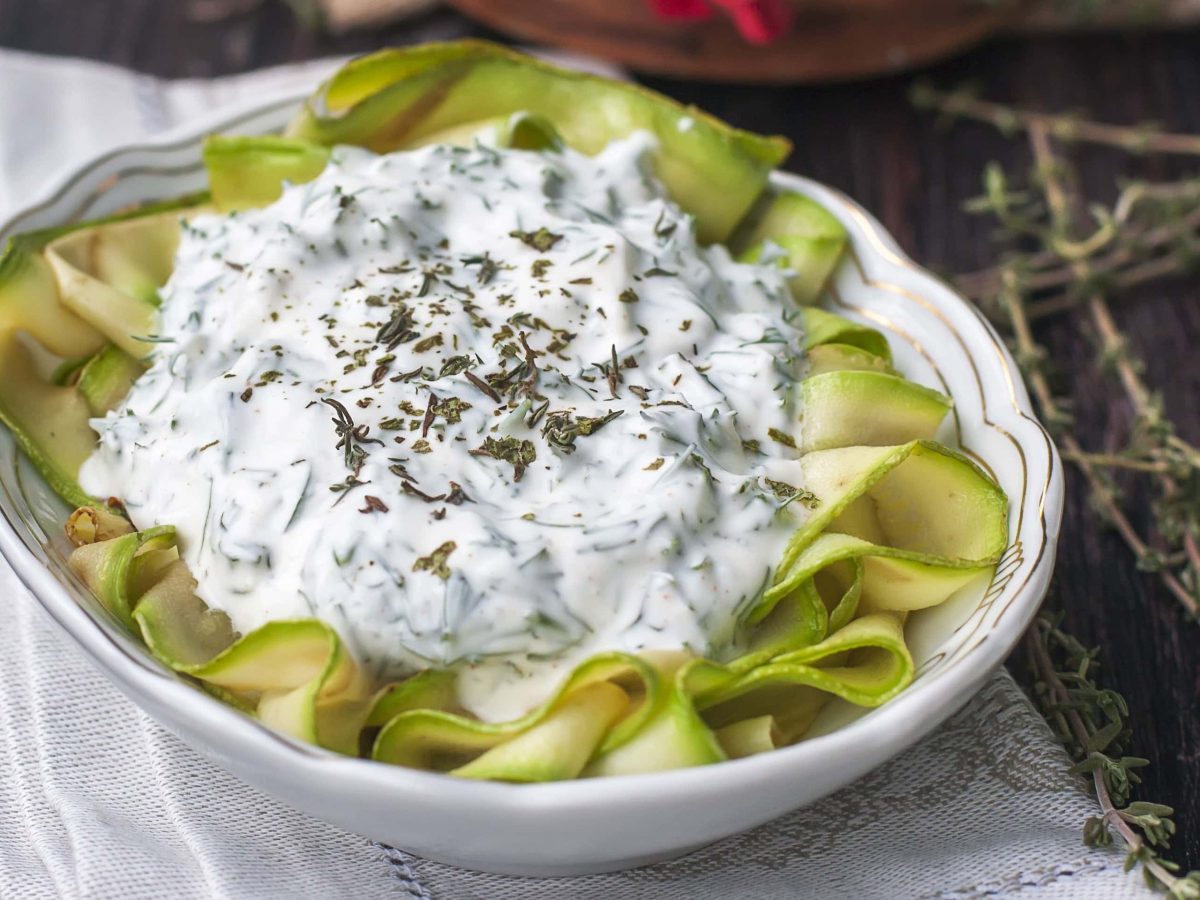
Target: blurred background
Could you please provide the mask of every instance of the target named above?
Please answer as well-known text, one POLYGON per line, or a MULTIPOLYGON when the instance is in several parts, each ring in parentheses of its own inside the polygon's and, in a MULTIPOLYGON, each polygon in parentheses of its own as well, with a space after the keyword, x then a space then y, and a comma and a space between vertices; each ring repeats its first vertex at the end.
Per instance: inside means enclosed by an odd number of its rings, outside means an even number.
MULTIPOLYGON (((1147 407, 1177 440, 1192 448, 1200 439, 1200 291, 1195 276, 1200 240, 1200 35, 1199 0, 446 0, 0 0, 0 48, 101 60, 165 78, 211 77, 317 57, 361 53, 383 46, 475 36, 588 54, 749 130, 786 134, 796 145, 787 167, 843 190, 877 214, 910 255, 960 281, 1006 335, 1015 333, 995 294, 1003 272, 1011 271, 1037 309, 1031 339, 1015 342, 1023 365, 1052 389, 1060 439, 1118 459, 1139 452, 1140 467, 1068 468, 1069 500, 1056 584, 1050 600, 1085 646, 1102 646, 1104 681, 1128 698, 1135 754, 1147 757, 1145 796, 1175 806, 1180 835, 1171 856, 1188 868, 1200 867, 1200 645, 1188 594, 1198 598, 1199 460, 1167 480, 1160 450, 1130 449, 1147 427, 1147 407), (1038 122, 1058 137, 1057 157, 1084 234, 1109 225, 1089 206, 1100 203, 1112 222, 1086 279, 1045 246, 1057 238, 1041 227, 1046 212, 1026 131, 1038 122), (1167 198, 1140 218, 1120 219, 1118 199, 1135 178, 1160 186, 1144 196, 1167 198), (1110 496, 1146 546, 1131 554, 1096 486, 1111 486, 1110 496), (1081 307, 1094 295, 1104 297, 1116 333, 1081 307), (1150 246, 1136 237, 1170 226, 1169 238, 1150 246), (1140 399, 1128 376, 1146 388, 1140 399)), ((1029 683, 1020 653, 1009 666, 1029 683)))

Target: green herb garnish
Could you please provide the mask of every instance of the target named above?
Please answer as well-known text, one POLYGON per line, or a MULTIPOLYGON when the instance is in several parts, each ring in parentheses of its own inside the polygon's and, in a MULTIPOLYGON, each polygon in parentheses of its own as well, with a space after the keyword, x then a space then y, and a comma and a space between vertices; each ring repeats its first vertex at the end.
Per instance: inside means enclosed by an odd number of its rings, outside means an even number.
POLYGON ((569 454, 575 451, 575 442, 578 437, 585 437, 593 434, 607 424, 623 414, 625 410, 617 410, 600 417, 575 417, 570 411, 559 411, 548 413, 541 433, 551 446, 563 453, 569 454))
POLYGON ((535 232, 516 230, 510 232, 509 236, 514 237, 541 252, 546 252, 562 239, 562 235, 552 233, 542 226, 535 232))
POLYGON ((455 375, 460 374, 468 370, 472 364, 472 358, 468 355, 457 355, 449 358, 444 362, 437 376, 438 379, 455 375))
POLYGON ((798 488, 785 482, 764 477, 763 481, 775 497, 780 500, 783 506, 795 501, 809 509, 815 509, 820 503, 819 498, 812 492, 798 488))
POLYGON ((489 436, 480 447, 470 451, 471 455, 486 456, 512 464, 514 469, 514 481, 520 481, 526 469, 536 458, 536 448, 531 441, 509 436, 497 439, 489 436))
POLYGON ((412 313, 405 304, 401 303, 393 313, 389 321, 380 328, 376 336, 376 341, 386 346, 389 351, 400 344, 413 340, 419 335, 413 328, 414 322, 412 313))
POLYGON ((439 346, 443 346, 444 340, 442 334, 438 333, 421 340, 414 344, 412 349, 414 353, 422 353, 439 346))
POLYGON ((356 476, 365 459, 366 452, 361 445, 365 443, 382 443, 382 441, 368 437, 368 425, 356 425, 346 407, 337 400, 330 398, 321 398, 321 401, 335 410, 335 416, 332 420, 339 440, 335 448, 343 450, 346 465, 356 476))
POLYGON ((445 582, 450 577, 451 571, 447 564, 448 557, 458 548, 455 541, 446 541, 428 555, 415 560, 412 567, 413 572, 427 571, 445 582))
POLYGON ((769 428, 768 435, 771 439, 792 449, 796 449, 796 443, 794 438, 790 435, 776 428, 769 428))

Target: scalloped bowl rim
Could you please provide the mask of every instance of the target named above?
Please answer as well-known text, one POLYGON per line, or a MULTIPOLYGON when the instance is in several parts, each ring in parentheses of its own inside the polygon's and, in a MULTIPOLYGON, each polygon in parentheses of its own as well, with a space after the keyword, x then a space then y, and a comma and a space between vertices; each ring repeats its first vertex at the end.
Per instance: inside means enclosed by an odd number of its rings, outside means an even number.
MULTIPOLYGON (((134 642, 88 608, 34 555, 13 519, 10 496, 0 496, 0 551, 38 602, 124 693, 203 753, 266 792, 344 827, 456 865, 512 874, 568 874, 610 870, 666 858, 761 823, 836 790, 898 754, 958 710, 1011 651, 1035 614, 1050 580, 1063 503, 1062 467, 1049 436, 1036 419, 1014 363, 1000 338, 977 310, 908 258, 876 219, 840 192, 795 175, 776 174, 776 183, 809 193, 828 206, 850 229, 859 268, 904 275, 943 317, 955 319, 954 331, 985 353, 977 357, 979 388, 1009 402, 991 413, 1020 449, 1045 459, 1047 472, 1032 484, 1030 497, 1010 498, 1011 503, 1033 503, 1027 529, 1041 542, 1037 560, 1017 565, 1023 580, 1018 588, 1003 587, 1007 612, 959 659, 919 679, 891 702, 836 730, 766 754, 703 767, 613 778, 530 785, 477 782, 339 756, 283 736, 171 675, 134 642), (750 810, 737 802, 749 789, 768 783, 783 785, 816 771, 815 760, 825 766, 821 782, 767 803, 761 795, 750 810), (460 830, 488 828, 488 822, 527 831, 528 854, 495 848, 478 835, 462 844, 460 830), (664 835, 652 812, 666 808, 685 814, 673 835, 664 835), (561 829, 586 822, 598 823, 585 837, 555 845, 561 829), (642 836, 615 835, 617 822, 642 836)), ((122 160, 157 155, 192 158, 204 135, 249 124, 251 132, 276 128, 304 94, 290 93, 273 101, 222 113, 155 138, 121 146, 76 167, 41 194, 39 200, 0 225, 0 238, 7 238, 87 186, 121 181, 117 173, 104 173, 122 160)))

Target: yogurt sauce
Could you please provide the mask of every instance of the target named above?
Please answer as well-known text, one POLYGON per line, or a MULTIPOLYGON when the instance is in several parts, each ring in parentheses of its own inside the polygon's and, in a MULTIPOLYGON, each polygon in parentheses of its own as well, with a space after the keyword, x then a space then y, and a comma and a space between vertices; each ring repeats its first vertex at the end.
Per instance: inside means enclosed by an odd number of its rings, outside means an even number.
POLYGON ((545 698, 574 666, 597 651, 683 648, 718 659, 736 652, 736 624, 764 587, 804 509, 794 436, 799 426, 795 384, 803 368, 802 340, 780 268, 734 263, 725 248, 698 246, 692 224, 649 174, 652 137, 640 134, 612 144, 598 156, 439 146, 381 156, 356 148, 337 148, 325 173, 264 209, 187 221, 152 345, 152 364, 117 411, 93 422, 101 441, 80 475, 86 491, 121 497, 139 527, 173 523, 204 601, 227 612, 243 634, 271 620, 315 616, 333 625, 374 675, 390 679, 427 667, 457 666, 462 704, 487 721, 514 718, 545 698))

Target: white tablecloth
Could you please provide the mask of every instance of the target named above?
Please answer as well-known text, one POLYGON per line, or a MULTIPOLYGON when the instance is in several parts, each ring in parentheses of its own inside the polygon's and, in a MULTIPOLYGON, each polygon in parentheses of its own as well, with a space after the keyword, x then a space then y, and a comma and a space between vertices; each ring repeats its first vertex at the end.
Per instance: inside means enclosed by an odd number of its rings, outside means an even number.
MULTIPOLYGON (((807 809, 673 862, 617 874, 553 880, 512 879, 461 872, 345 833, 282 806, 248 788, 185 747, 113 689, 48 619, 0 561, 0 897, 193 898, 309 897, 515 898, 863 898, 1012 896, 1114 898, 1142 895, 1141 878, 1121 873, 1121 851, 1087 849, 1080 840, 1081 824, 1096 808, 1080 780, 1067 776, 1068 759, 1007 673, 1000 671, 968 706, 928 739, 860 782, 807 809)), ((140 136, 165 130, 217 105, 251 103, 319 77, 329 62, 206 82, 164 82, 93 64, 0 52, 0 221, 33 196, 64 166, 140 136)))

